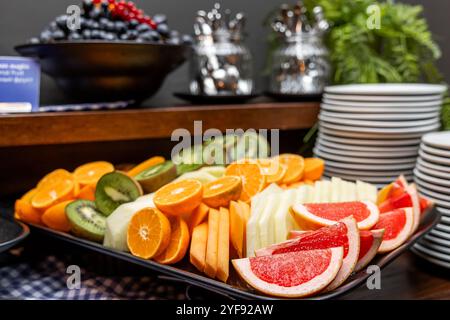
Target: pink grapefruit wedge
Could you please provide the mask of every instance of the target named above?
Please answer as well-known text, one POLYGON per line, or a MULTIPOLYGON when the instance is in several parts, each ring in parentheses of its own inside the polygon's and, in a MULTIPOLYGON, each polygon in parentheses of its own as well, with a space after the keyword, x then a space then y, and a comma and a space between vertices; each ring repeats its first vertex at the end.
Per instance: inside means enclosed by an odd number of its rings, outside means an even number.
POLYGON ((339 246, 343 246, 344 250, 343 263, 336 277, 325 290, 330 291, 336 288, 344 282, 352 273, 357 263, 360 249, 360 242, 359 231, 354 217, 348 217, 331 226, 321 228, 315 231, 299 233, 296 238, 258 250, 254 253, 258 256, 282 254, 288 252, 293 252, 307 250, 324 249, 339 246))
POLYGON ((292 252, 281 254, 247 258, 232 260, 232 264, 241 277, 251 286, 259 291, 272 296, 296 298, 309 296, 319 292, 329 285, 333 281, 342 265, 343 257, 343 247, 334 247, 336 248, 292 252))
POLYGON ((376 205, 369 201, 354 201, 350 202, 326 203, 319 203, 299 204, 292 206, 291 213, 301 229, 306 230, 316 230, 324 226, 330 226, 343 219, 351 216, 355 219, 360 230, 366 230, 370 229, 378 222, 379 216, 379 211, 376 205))
POLYGON ((383 239, 384 231, 383 229, 379 230, 360 230, 360 250, 357 264, 354 271, 356 272, 361 270, 370 263, 377 253, 383 239))
POLYGON ((404 176, 400 175, 396 180, 382 188, 379 192, 378 195, 377 204, 379 204, 387 200, 388 198, 395 197, 404 193, 405 189, 407 188, 408 184, 404 176))
POLYGON ((379 222, 375 225, 374 229, 385 229, 385 232, 383 236, 383 240, 378 250, 379 253, 383 253, 391 251, 397 248, 405 242, 410 236, 414 226, 414 212, 412 208, 401 208, 393 211, 381 214, 379 222))

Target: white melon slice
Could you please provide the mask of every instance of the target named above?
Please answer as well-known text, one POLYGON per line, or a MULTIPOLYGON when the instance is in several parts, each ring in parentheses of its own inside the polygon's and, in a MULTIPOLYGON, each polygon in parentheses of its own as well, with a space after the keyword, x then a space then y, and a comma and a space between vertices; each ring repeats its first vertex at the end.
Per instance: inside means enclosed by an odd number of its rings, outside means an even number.
POLYGON ((199 169, 198 172, 204 172, 209 174, 217 178, 220 178, 224 176, 225 174, 225 167, 223 166, 207 166, 199 169))
POLYGON ((339 202, 341 198, 342 184, 342 179, 341 179, 337 177, 332 177, 331 180, 331 191, 330 202, 339 202))
POLYGON ((299 197, 303 199, 306 194, 301 190, 303 186, 297 189, 293 189, 284 191, 280 196, 279 201, 279 205, 273 217, 272 224, 274 230, 275 236, 274 243, 277 243, 285 241, 290 231, 293 230, 296 225, 294 220, 290 212, 290 208, 294 203, 298 203, 299 197))
POLYGON ((320 201, 321 203, 325 203, 330 202, 331 198, 331 189, 332 185, 331 181, 322 181, 321 189, 320 194, 321 194, 320 201))
POLYGON ((195 179, 199 181, 203 184, 205 184, 213 181, 217 179, 215 176, 207 172, 201 171, 191 171, 193 172, 188 172, 183 174, 173 181, 177 181, 189 179, 195 179))
POLYGON ((275 241, 275 232, 274 228, 272 224, 272 218, 279 206, 280 199, 282 193, 276 193, 268 195, 266 203, 264 208, 258 221, 258 229, 259 241, 258 245, 255 250, 265 247, 274 243, 275 241))

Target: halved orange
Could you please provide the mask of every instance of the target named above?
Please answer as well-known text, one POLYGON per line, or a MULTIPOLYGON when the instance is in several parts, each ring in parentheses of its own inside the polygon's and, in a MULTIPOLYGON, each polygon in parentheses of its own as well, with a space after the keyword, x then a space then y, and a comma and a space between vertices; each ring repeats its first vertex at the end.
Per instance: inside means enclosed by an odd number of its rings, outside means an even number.
POLYGON ((163 253, 155 257, 154 260, 162 264, 173 264, 179 262, 185 255, 187 251, 189 244, 190 237, 187 223, 180 217, 171 217, 170 219, 171 235, 169 245, 163 253))
POLYGON ((134 214, 130 221, 127 232, 127 244, 130 251, 135 256, 145 259, 149 259, 159 255, 166 249, 169 244, 171 236, 171 229, 169 220, 165 215, 155 208, 144 208, 134 214))
POLYGON ((288 184, 296 182, 301 180, 303 176, 305 164, 304 163, 304 158, 298 155, 294 154, 281 154, 274 158, 282 164, 287 165, 287 170, 281 182, 284 184, 288 184))
POLYGON ((102 176, 106 174, 114 171, 114 167, 111 163, 104 161, 97 161, 95 162, 91 162, 80 166, 75 169, 73 174, 75 179, 82 187, 88 185, 95 185, 102 176))
POLYGON ((250 201, 251 197, 262 191, 265 185, 265 178, 261 171, 259 164, 253 161, 239 161, 229 165, 226 169, 225 174, 227 176, 239 176, 242 181, 242 191, 239 199, 246 202, 250 201))
POLYGON ((165 162, 165 158, 160 156, 154 156, 139 164, 135 166, 130 170, 126 173, 130 176, 133 177, 152 166, 165 162))
POLYGON ((86 185, 76 194, 76 198, 79 199, 86 200, 95 201, 95 186, 93 185, 86 185))
POLYGON ((58 231, 67 232, 71 230, 71 225, 67 217, 65 211, 65 207, 74 200, 69 200, 57 204, 51 207, 44 212, 42 216, 42 222, 50 228, 58 231))
POLYGON ((204 185, 203 194, 203 202, 209 206, 214 208, 221 207, 228 207, 228 206, 232 200, 239 200, 242 190, 242 179, 238 176, 225 176, 215 180, 204 185))
POLYGON ((41 180, 41 182, 38 186, 37 190, 35 194, 31 200, 31 205, 35 208, 39 210, 45 210, 50 207, 62 201, 69 200, 74 198, 74 192, 76 184, 71 174, 68 175, 60 172, 51 176, 46 176, 45 180, 41 180))
POLYGON ((157 191, 155 192, 153 200, 156 207, 164 213, 177 216, 189 214, 202 203, 203 187, 201 182, 195 179, 186 179, 184 180, 176 181, 168 184, 162 187, 157 191))
POLYGON ((37 189, 39 189, 54 183, 55 181, 68 180, 73 180, 73 174, 68 171, 64 169, 57 169, 49 173, 40 180, 37 185, 37 189))
POLYGON ((259 164, 263 174, 265 176, 267 185, 268 184, 275 183, 278 183, 282 181, 287 171, 287 166, 281 163, 275 159, 258 159, 258 164, 259 164))
POLYGON ((31 206, 31 200, 36 193, 38 189, 34 188, 25 193, 20 199, 16 200, 15 205, 15 216, 19 219, 25 222, 36 224, 42 224, 41 217, 41 212, 31 206))
POLYGON ((319 180, 322 176, 324 171, 325 165, 325 161, 319 158, 305 158, 304 161, 304 169, 303 180, 309 180, 314 181, 319 180))

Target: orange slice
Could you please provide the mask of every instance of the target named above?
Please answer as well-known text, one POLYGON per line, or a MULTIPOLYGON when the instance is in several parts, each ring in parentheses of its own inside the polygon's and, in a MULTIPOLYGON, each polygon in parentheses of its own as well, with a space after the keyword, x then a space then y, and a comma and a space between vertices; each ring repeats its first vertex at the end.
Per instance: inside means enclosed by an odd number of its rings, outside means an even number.
POLYGON ((127 237, 127 241, 128 247, 131 253, 136 256, 145 259, 149 259, 162 253, 166 249, 170 242, 171 236, 171 230, 170 223, 167 217, 157 209, 151 208, 144 208, 133 215, 128 226, 127 237))
POLYGON ((81 189, 76 196, 76 198, 82 200, 86 200, 95 201, 95 186, 93 185, 87 185, 82 188, 81 189))
POLYGON ((321 178, 324 171, 325 165, 325 161, 319 158, 305 158, 304 161, 304 169, 303 180, 308 180, 315 181, 320 179, 321 178))
POLYGON ((165 162, 165 158, 160 156, 154 156, 141 163, 137 165, 127 172, 129 176, 133 177, 145 170, 155 165, 160 164, 165 162))
POLYGON ((301 180, 303 175, 304 169, 304 158, 298 155, 292 154, 282 154, 274 158, 282 164, 287 165, 287 170, 281 182, 284 184, 288 184, 296 182, 301 180))
POLYGON ((242 191, 242 179, 238 176, 225 176, 223 177, 208 183, 204 185, 203 194, 203 202, 209 206, 214 208, 221 207, 228 207, 230 201, 239 199, 242 191))
POLYGON ((154 203, 158 209, 167 214, 180 216, 181 215, 190 214, 195 208, 199 206, 202 201, 203 189, 202 183, 200 181, 193 179, 187 179, 170 183, 164 186, 157 191, 156 192, 153 199, 154 203))
POLYGON ((266 181, 267 184, 276 183, 278 183, 282 181, 287 171, 287 166, 274 159, 258 159, 258 164, 259 164, 262 171, 262 173, 265 177, 266 181))
POLYGON ((19 199, 15 203, 15 214, 17 218, 27 223, 40 224, 42 223, 41 218, 41 212, 33 207, 31 204, 31 200, 38 190, 35 188, 30 190, 26 193, 19 199))
POLYGON ((188 225, 184 220, 179 217, 171 217, 170 219, 171 235, 169 244, 166 250, 160 255, 154 258, 154 260, 162 264, 173 264, 179 262, 185 255, 188 248, 190 239, 188 225))
POLYGON ((75 179, 82 187, 86 185, 95 185, 102 176, 107 173, 114 171, 114 167, 111 163, 104 161, 97 161, 95 162, 88 163, 80 166, 75 169, 73 174, 75 179))
POLYGON ((66 171, 68 174, 64 173, 63 170, 58 173, 53 172, 46 176, 38 185, 37 191, 31 200, 31 205, 35 208, 43 211, 56 204, 63 201, 73 199, 76 185, 72 175, 66 171))
POLYGON ((44 212, 42 216, 42 222, 47 226, 52 229, 59 231, 66 232, 70 231, 71 225, 69 221, 66 216, 65 209, 66 206, 74 200, 69 200, 57 204, 51 207, 44 212))
POLYGON ((226 168, 225 175, 228 176, 239 176, 242 181, 242 190, 241 195, 239 199, 246 202, 250 201, 251 197, 262 191, 265 185, 265 178, 261 171, 260 167, 258 164, 251 161, 240 161, 231 164, 226 168))

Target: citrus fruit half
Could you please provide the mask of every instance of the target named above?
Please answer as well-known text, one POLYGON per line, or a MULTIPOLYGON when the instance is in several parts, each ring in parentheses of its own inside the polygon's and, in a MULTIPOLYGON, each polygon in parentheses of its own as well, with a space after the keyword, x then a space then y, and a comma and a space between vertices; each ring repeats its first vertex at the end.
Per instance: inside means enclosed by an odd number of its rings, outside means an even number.
POLYGON ((303 176, 305 164, 304 162, 304 158, 298 155, 294 154, 281 154, 274 158, 274 159, 279 161, 282 164, 286 165, 287 170, 282 180, 282 183, 287 184, 293 183, 301 180, 303 176))
POLYGON ((265 178, 261 171, 260 166, 255 162, 241 161, 230 164, 226 169, 225 174, 227 176, 239 176, 242 181, 242 191, 239 199, 243 201, 248 202, 253 196, 262 191, 265 185, 265 178))
POLYGON ((75 179, 82 187, 86 185, 95 185, 102 176, 107 173, 114 171, 114 167, 111 163, 104 161, 97 161, 95 162, 91 162, 80 166, 75 169, 73 173, 75 179))
POLYGON ((242 191, 242 179, 238 176, 225 176, 223 177, 208 183, 204 185, 203 190, 203 202, 209 206, 214 208, 221 207, 228 207, 231 201, 239 199, 242 191))
POLYGON ((173 264, 179 262, 185 255, 188 248, 190 239, 188 225, 182 218, 178 217, 169 218, 170 223, 171 231, 170 241, 165 251, 161 254, 155 257, 154 260, 162 264, 173 264))
POLYGON ((182 215, 191 213, 194 209, 200 205, 202 201, 203 189, 202 183, 194 179, 187 179, 170 183, 160 188, 155 194, 153 200, 158 209, 167 214, 174 215, 182 215))

